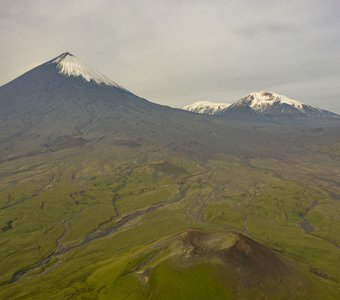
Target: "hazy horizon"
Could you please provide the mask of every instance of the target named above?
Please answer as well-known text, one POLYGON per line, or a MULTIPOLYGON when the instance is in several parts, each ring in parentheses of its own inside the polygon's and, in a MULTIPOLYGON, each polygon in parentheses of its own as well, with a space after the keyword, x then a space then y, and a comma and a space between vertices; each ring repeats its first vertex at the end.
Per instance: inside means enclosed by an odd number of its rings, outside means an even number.
POLYGON ((340 18, 338 14, 340 3, 332 0, 322 1, 278 1, 212 1, 208 3, 204 1, 163 1, 127 1, 123 3, 115 1, 49 1, 35 0, 28 2, 1 0, 0 23, 0 34, 2 42, 0 86, 6 83, 32 68, 67 51, 73 54, 89 65, 138 95, 151 101, 180 108, 195 101, 233 102, 253 91, 269 90, 312 105, 340 113, 339 91, 340 73, 340 18))

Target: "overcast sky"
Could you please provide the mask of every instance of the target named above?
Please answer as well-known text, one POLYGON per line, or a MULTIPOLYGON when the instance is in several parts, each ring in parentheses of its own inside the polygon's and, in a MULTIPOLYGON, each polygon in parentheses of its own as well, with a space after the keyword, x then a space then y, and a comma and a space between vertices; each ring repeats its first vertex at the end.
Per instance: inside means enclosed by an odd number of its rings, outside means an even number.
POLYGON ((340 0, 211 0, 207 1, 193 0, 170 1, 120 0, 0 0, 0 86, 33 67, 53 58, 67 50, 89 65, 140 96, 159 103, 180 107, 195 101, 233 102, 252 91, 270 90, 310 104, 340 113, 340 0))

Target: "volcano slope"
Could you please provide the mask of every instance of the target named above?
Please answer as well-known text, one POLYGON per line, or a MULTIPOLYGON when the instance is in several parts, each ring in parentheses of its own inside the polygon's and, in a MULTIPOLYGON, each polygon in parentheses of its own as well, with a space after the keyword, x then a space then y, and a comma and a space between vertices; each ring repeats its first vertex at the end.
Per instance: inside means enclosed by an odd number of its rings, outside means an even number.
MULTIPOLYGON (((95 81, 62 74, 53 59, 0 88, 1 119, 0 170, 0 299, 7 299, 307 299, 338 299, 340 294, 340 270, 339 266, 340 198, 340 138, 338 121, 318 120, 300 123, 268 122, 239 122, 217 117, 199 115, 154 104, 138 97, 117 85, 99 84, 95 81)), ((63 54, 59 60, 71 55, 63 54)))

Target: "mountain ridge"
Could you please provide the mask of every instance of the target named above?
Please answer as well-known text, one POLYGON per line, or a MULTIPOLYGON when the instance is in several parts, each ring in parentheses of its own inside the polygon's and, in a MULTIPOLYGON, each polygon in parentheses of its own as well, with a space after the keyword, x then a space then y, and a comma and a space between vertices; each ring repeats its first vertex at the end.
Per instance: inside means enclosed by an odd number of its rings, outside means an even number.
MULTIPOLYGON (((227 148, 231 151, 246 151, 247 146, 242 143, 243 135, 247 135, 248 144, 258 145, 260 136, 264 140, 268 140, 268 132, 257 131, 256 136, 249 132, 257 128, 248 126, 253 122, 257 123, 267 120, 259 117, 252 109, 246 106, 241 109, 243 114, 232 114, 218 120, 212 116, 192 113, 187 111, 157 104, 140 97, 117 85, 98 84, 93 80, 88 81, 80 76, 68 76, 60 73, 57 64, 52 63, 55 58, 38 66, 0 87, 0 125, 2 129, 0 133, 0 160, 26 155, 30 153, 37 153, 59 149, 67 145, 76 145, 81 141, 88 141, 100 139, 137 140, 153 141, 159 144, 170 145, 174 149, 183 149, 183 145, 193 151, 194 146, 202 151, 194 151, 196 155, 205 155, 211 153, 211 147, 223 149, 227 148)), ((319 126, 314 119, 310 118, 306 126, 319 126)), ((73 57, 68 53, 64 53, 58 58, 73 57)), ((290 122, 281 122, 280 126, 286 126, 290 126, 290 122)))
POLYGON ((327 118, 340 118, 340 116, 335 113, 314 107, 282 95, 267 91, 262 91, 258 92, 252 92, 230 105, 224 107, 217 104, 208 102, 204 103, 204 108, 200 107, 199 102, 196 102, 190 105, 185 106, 183 109, 203 114, 218 115, 233 118, 240 118, 241 120, 250 119, 277 118, 308 118, 312 117, 327 118))
POLYGON ((207 114, 212 115, 221 113, 224 110, 230 106, 230 104, 226 103, 222 103, 206 101, 199 101, 193 103, 189 105, 184 106, 183 109, 186 110, 197 113, 202 114, 207 114))

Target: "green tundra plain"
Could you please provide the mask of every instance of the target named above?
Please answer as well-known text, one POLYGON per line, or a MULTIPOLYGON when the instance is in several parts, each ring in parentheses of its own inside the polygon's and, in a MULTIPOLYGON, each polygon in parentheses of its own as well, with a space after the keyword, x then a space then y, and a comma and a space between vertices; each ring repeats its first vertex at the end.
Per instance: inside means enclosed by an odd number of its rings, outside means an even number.
POLYGON ((71 147, 41 154, 6 160, 0 164, 0 299, 321 299, 338 299, 340 294, 340 185, 339 144, 313 144, 307 141, 296 151, 288 152, 284 155, 267 157, 263 155, 244 156, 218 151, 204 158, 165 148, 146 145, 135 147, 133 143, 113 143, 100 147, 90 144, 71 147))

